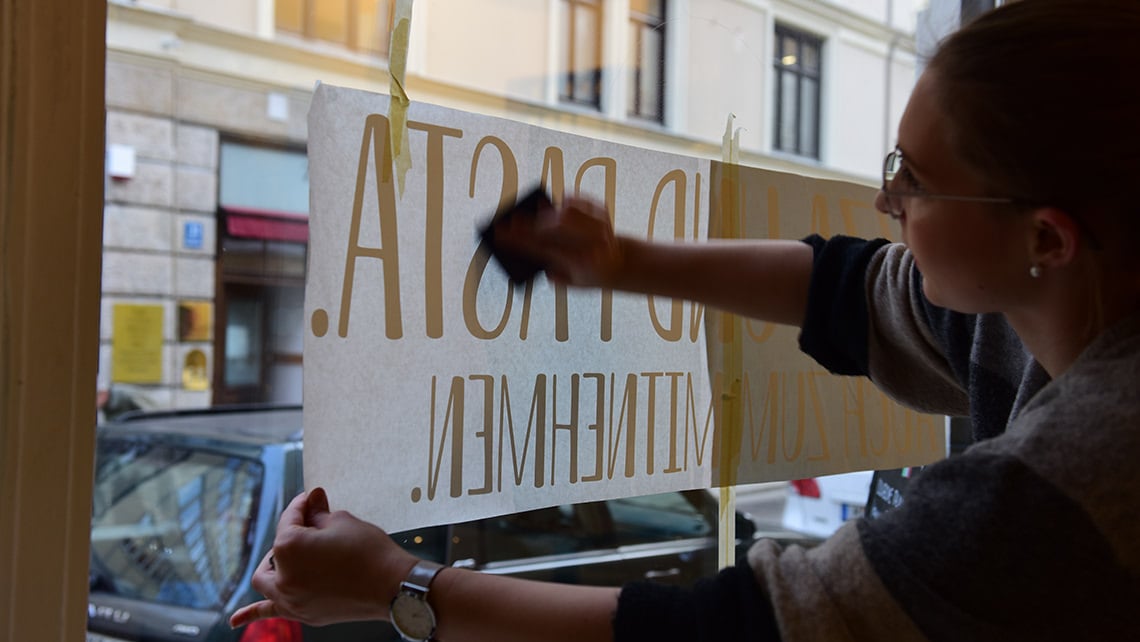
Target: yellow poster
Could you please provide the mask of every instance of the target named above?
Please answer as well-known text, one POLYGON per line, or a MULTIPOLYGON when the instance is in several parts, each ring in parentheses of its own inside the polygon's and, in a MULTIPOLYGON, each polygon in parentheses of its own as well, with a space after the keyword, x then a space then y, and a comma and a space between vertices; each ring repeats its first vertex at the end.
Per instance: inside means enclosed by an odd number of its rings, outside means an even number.
POLYGON ((163 309, 162 305, 120 303, 114 306, 112 328, 112 363, 111 374, 113 383, 162 383, 163 355, 163 309))

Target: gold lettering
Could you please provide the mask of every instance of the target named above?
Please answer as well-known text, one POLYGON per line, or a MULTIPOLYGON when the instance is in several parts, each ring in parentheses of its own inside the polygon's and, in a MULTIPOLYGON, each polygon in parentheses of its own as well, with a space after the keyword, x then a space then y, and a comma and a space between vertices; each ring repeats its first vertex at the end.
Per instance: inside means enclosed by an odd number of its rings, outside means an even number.
POLYGON ((450 497, 458 497, 462 495, 463 426, 464 410, 464 381, 462 377, 453 377, 451 385, 437 449, 435 440, 436 428, 436 388, 437 378, 432 376, 430 399, 431 402, 429 437, 428 500, 434 499, 439 481, 442 462, 449 430, 451 425, 451 436, 450 497), (433 449, 436 454, 433 462, 433 449))
POLYGON ((642 372, 641 376, 648 379, 646 435, 646 472, 649 476, 654 473, 655 456, 656 410, 656 383, 657 379, 664 376, 665 372, 642 372))
POLYGON ((468 491, 468 495, 479 495, 488 494, 493 490, 494 468, 494 452, 493 448, 494 422, 493 414, 494 402, 494 378, 489 375, 472 375, 468 378, 475 382, 482 382, 484 391, 482 430, 474 432, 474 438, 483 440, 483 449, 482 447, 484 481, 483 486, 468 491))
MULTIPOLYGON (((854 210, 859 209, 869 209, 874 211, 873 205, 864 201, 855 200, 843 197, 839 199, 840 212, 843 219, 845 234, 852 236, 858 235, 858 232, 854 210)), ((880 216, 882 220, 888 217, 880 216)))
POLYGON ((783 405, 780 399, 781 389, 779 383, 779 375, 775 372, 770 372, 760 414, 759 430, 757 430, 757 423, 754 418, 753 407, 752 390, 747 373, 745 373, 744 389, 746 396, 745 403, 748 410, 751 454, 751 460, 756 462, 759 458, 764 442, 765 431, 768 430, 766 462, 770 464, 775 463, 776 439, 776 431, 783 422, 783 405))
POLYGON ((427 179, 424 259, 425 271, 424 293, 425 297, 425 321, 427 336, 431 338, 443 337, 443 294, 442 271, 443 206, 444 198, 445 168, 444 137, 462 138, 463 132, 457 129, 424 123, 409 121, 407 128, 426 132, 428 136, 426 156, 426 175, 427 179))
POLYGON ((670 387, 669 447, 669 464, 662 472, 669 473, 680 472, 687 468, 688 452, 688 431, 682 431, 683 444, 680 452, 684 460, 684 467, 678 465, 678 429, 679 387, 678 382, 684 372, 668 372, 664 375, 669 379, 670 387))
POLYGON ((881 447, 876 447, 873 439, 870 440, 871 451, 873 456, 879 457, 887 453, 890 447, 893 418, 891 410, 892 403, 885 394, 878 393, 882 415, 882 434, 883 438, 881 447))
POLYGON ((826 376, 826 373, 820 372, 809 372, 807 376, 815 422, 818 431, 819 443, 821 451, 816 455, 812 455, 807 458, 807 461, 830 461, 830 455, 827 437, 826 423, 823 408, 822 402, 816 382, 817 376, 826 376))
POLYGON ((388 119, 382 115, 372 114, 366 118, 359 158, 346 260, 338 325, 339 337, 347 337, 356 263, 359 258, 373 258, 383 262, 385 323, 386 338, 399 339, 403 337, 399 279, 399 267, 396 198, 390 170, 384 171, 392 162, 389 140, 390 132, 388 119), (376 183, 380 237, 380 247, 363 247, 360 242, 360 231, 370 149, 373 156, 373 170, 376 183))
POLYGON ((570 418, 568 423, 559 423, 558 418, 558 376, 552 376, 552 417, 551 456, 551 469, 550 482, 553 487, 555 483, 555 471, 557 459, 558 430, 564 430, 568 432, 570 441, 569 479, 571 483, 577 483, 578 477, 578 422, 579 384, 580 378, 578 374, 572 374, 571 379, 570 418))
MULTIPOLYGON (((585 174, 589 169, 598 168, 603 169, 604 203, 612 225, 614 221, 616 204, 616 181, 617 163, 615 158, 599 157, 587 161, 580 167, 575 180, 575 189, 578 194, 582 193, 582 185, 585 174)), ((613 294, 612 289, 604 288, 600 290, 601 300, 600 337, 602 341, 607 342, 612 340, 613 311, 613 294)))
MULTIPOLYGON (((788 443, 786 423, 781 429, 782 452, 786 462, 798 461, 803 445, 806 421, 805 402, 805 389, 804 372, 796 373, 797 391, 797 398, 796 427, 794 447, 790 455, 787 448, 788 443)), ((787 389, 789 373, 782 373, 781 378, 783 387, 787 389)))
POLYGON ((859 450, 859 456, 866 457, 868 453, 867 434, 867 422, 865 406, 864 388, 866 381, 862 378, 848 378, 843 380, 845 383, 842 396, 843 404, 845 455, 851 457, 850 446, 853 442, 851 432, 853 428, 856 432, 856 440, 859 450))
POLYGON ((502 490, 503 441, 506 437, 510 442, 513 478, 516 486, 522 485, 532 430, 536 436, 536 444, 534 482, 536 488, 543 487, 544 481, 546 394, 546 375, 538 374, 535 380, 521 458, 519 457, 510 402, 508 379, 504 375, 501 379, 499 448, 499 475, 498 490, 502 490), (507 423, 505 429, 503 425, 504 419, 507 423))
POLYGON ((708 446, 708 439, 710 431, 715 425, 714 418, 717 405, 714 400, 719 398, 717 393, 722 377, 718 376, 715 380, 713 394, 710 398, 710 403, 705 413, 704 430, 698 433, 699 425, 697 421, 697 411, 695 399, 695 394, 691 373, 687 373, 686 380, 686 406, 688 410, 686 414, 686 433, 689 426, 688 421, 692 420, 692 433, 694 444, 693 449, 696 461, 695 465, 699 467, 703 464, 705 450, 708 446))
MULTIPOLYGON (((477 312, 477 299, 479 286, 491 255, 481 243, 479 250, 474 253, 467 271, 463 288, 463 317, 467 330, 473 337, 488 340, 498 338, 506 328, 511 310, 514 288, 510 283, 506 284, 506 299, 503 312, 498 325, 489 331, 480 324, 477 312)), ((469 186, 469 197, 474 197, 479 164, 483 149, 490 146, 498 150, 502 168, 502 180, 499 197, 499 212, 513 205, 517 199, 518 185, 518 171, 517 162, 511 150, 505 141, 493 136, 486 136, 479 141, 473 154, 469 186)), ((525 309, 521 333, 525 339, 528 305, 525 309)), ((531 283, 527 284, 528 304, 531 283)))
POLYGON ((609 415, 608 461, 607 478, 613 479, 615 466, 624 426, 626 427, 626 434, 624 476, 631 479, 635 474, 636 439, 636 426, 638 381, 635 374, 627 374, 624 392, 621 396, 621 403, 616 425, 613 416, 613 411, 616 399, 615 389, 615 376, 611 373, 610 384, 609 406, 610 410, 609 415))
MULTIPOLYGON (((650 207, 647 237, 652 241, 661 196, 667 186, 672 185, 674 196, 673 204, 674 240, 684 239, 686 188, 686 177, 683 171, 678 169, 669 172, 658 182, 650 207)), ((665 328, 658 318, 654 296, 647 296, 650 318, 656 332, 662 339, 672 342, 680 341, 682 334, 682 300, 673 298, 670 307, 670 328, 665 328)))
POLYGON ((605 445, 604 435, 605 393, 605 375, 601 373, 584 373, 583 378, 596 380, 595 393, 595 408, 594 421, 587 426, 587 430, 595 431, 595 447, 594 451, 595 461, 595 473, 581 477, 583 482, 600 481, 603 477, 605 445))
MULTIPOLYGON (((542 177, 542 184, 549 194, 553 203, 558 207, 563 202, 565 195, 565 169, 564 152, 558 147, 547 147, 544 154, 542 177)), ((569 327, 567 289, 565 285, 555 285, 555 336, 557 341, 564 342, 569 341, 569 327)))
MULTIPOLYGON (((689 340, 694 343, 699 339, 705 316, 705 306, 692 300, 690 304, 689 327, 689 340)), ((694 239, 700 238, 702 185, 702 176, 698 171, 695 175, 695 183, 693 205, 694 212, 692 233, 694 239)))

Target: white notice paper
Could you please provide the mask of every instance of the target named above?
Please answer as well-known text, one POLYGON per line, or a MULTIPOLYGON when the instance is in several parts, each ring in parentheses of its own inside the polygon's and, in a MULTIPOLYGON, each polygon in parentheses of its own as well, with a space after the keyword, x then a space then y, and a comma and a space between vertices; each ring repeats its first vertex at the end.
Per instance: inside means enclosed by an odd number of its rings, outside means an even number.
MULTIPOLYGON (((520 123, 412 102, 407 112, 411 166, 402 195, 396 185, 388 141, 388 96, 322 85, 316 91, 309 118, 310 192, 310 260, 306 292, 304 413, 306 486, 326 486, 335 505, 392 531, 560 504, 713 485, 716 430, 704 308, 684 302, 619 293, 555 288, 541 276, 527 286, 513 287, 500 267, 478 249, 479 231, 496 210, 541 183, 554 200, 579 192, 608 205, 619 233, 659 239, 703 240, 709 231, 711 162, 585 138, 520 123)), ((746 458, 733 480, 787 479, 787 474, 915 464, 942 456, 938 448, 821 458, 813 440, 844 431, 842 425, 795 431, 796 415, 786 417, 802 445, 792 458, 746 458)))

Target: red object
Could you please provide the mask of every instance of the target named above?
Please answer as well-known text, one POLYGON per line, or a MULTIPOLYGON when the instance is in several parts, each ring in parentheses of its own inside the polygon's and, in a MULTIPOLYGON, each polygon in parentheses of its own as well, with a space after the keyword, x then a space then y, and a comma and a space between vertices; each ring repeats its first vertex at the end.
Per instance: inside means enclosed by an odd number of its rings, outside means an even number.
POLYGON ((306 243, 309 237, 308 216, 281 212, 265 211, 248 208, 225 207, 226 229, 228 234, 234 237, 306 243))
POLYGON ((790 482, 798 495, 811 498, 821 498, 821 492, 818 484, 815 479, 809 478, 805 479, 793 480, 790 482))
POLYGON ((302 632, 300 623, 282 618, 270 618, 256 621, 247 625, 239 642, 302 642, 302 632))

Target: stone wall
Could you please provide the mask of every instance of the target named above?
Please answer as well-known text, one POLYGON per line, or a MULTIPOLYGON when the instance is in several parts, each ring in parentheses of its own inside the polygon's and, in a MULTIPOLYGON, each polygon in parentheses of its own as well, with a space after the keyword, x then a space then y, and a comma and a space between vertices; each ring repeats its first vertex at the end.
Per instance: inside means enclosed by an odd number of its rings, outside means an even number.
POLYGON ((147 408, 180 408, 209 406, 213 392, 184 389, 182 370, 188 354, 197 349, 205 355, 211 384, 215 366, 214 333, 221 331, 214 322, 208 339, 182 342, 179 337, 179 304, 183 302, 215 302, 217 283, 217 214, 219 141, 224 137, 294 144, 305 141, 309 94, 187 69, 164 60, 109 50, 106 89, 106 146, 118 146, 135 157, 133 176, 105 179, 104 240, 98 388, 128 394, 147 408), (120 303, 162 306, 161 381, 133 384, 115 382, 113 359, 113 310, 120 303), (191 244, 186 237, 188 229, 201 237, 191 244))

